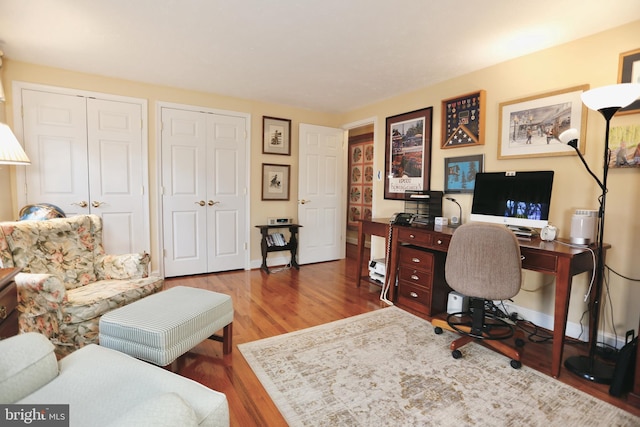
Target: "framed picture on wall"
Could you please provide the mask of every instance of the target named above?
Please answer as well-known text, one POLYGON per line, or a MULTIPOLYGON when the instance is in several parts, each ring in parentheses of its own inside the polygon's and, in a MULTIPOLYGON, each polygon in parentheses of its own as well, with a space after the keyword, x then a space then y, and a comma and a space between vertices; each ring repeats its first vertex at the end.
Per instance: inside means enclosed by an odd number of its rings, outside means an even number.
POLYGON ((575 155, 574 149, 559 141, 558 136, 565 130, 573 127, 580 132, 579 147, 580 152, 584 153, 586 141, 585 137, 586 131, 587 109, 581 99, 581 93, 590 88, 588 84, 506 102, 499 104, 499 127, 500 139, 498 147, 498 159, 575 155))
POLYGON ((452 148, 477 145, 484 145, 485 111, 485 90, 463 95, 442 101, 442 141, 441 148, 452 148))
POLYGON ((467 156, 444 158, 444 170, 445 176, 444 183, 444 193, 473 193, 475 186, 475 175, 479 172, 483 172, 484 154, 467 156))
POLYGON ((291 155, 290 137, 291 131, 291 120, 265 116, 263 116, 263 153, 266 154, 291 155))
MULTIPOLYGON (((620 54, 618 83, 640 83, 640 49, 626 52, 620 54)), ((617 113, 618 115, 623 114, 640 113, 640 100, 637 100, 625 108, 620 109, 617 113)))
POLYGON ((418 110, 386 118, 385 176, 384 199, 404 199, 405 190, 430 190, 432 117, 433 107, 418 110))
POLYGON ((270 164, 262 163, 262 200, 289 200, 290 167, 290 165, 276 164, 270 164))

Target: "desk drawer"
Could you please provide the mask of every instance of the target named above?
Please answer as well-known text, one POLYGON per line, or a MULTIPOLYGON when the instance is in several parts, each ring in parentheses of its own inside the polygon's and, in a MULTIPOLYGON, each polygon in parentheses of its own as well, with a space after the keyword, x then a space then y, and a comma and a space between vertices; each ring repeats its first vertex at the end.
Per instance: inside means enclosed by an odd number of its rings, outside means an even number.
POLYGON ((399 253, 399 265, 409 268, 417 269, 430 272, 433 268, 433 254, 429 252, 414 248, 405 246, 401 246, 399 253))
POLYGON ((522 265, 523 268, 535 271, 556 273, 557 269, 557 256, 552 254, 543 253, 525 248, 521 248, 521 255, 523 256, 522 265))
POLYGON ((17 334, 18 327, 18 323, 17 319, 18 313, 16 309, 17 303, 17 291, 15 283, 13 281, 0 292, 0 338, 5 338, 17 334))
POLYGON ((413 229, 410 227, 403 227, 399 226, 394 228, 394 233, 398 233, 393 238, 397 238, 399 242, 414 244, 420 246, 431 246, 433 238, 432 234, 419 229, 413 229))
POLYGON ((398 295, 397 299, 398 305, 406 307, 429 316, 431 315, 431 292, 428 288, 399 280, 398 285, 398 295))
POLYGON ((430 270, 429 272, 405 266, 400 266, 398 274, 398 280, 417 285, 430 289, 432 282, 432 276, 430 270))

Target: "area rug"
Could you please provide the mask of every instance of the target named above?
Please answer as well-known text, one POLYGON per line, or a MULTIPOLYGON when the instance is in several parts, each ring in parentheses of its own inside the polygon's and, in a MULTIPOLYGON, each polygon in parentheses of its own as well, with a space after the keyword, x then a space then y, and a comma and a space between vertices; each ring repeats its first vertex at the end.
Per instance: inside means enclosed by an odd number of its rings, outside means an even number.
POLYGON ((315 327, 240 345, 239 349, 288 423, 293 426, 556 426, 640 426, 640 418, 525 366, 518 370, 510 367, 508 358, 474 343, 463 347, 464 358, 454 360, 448 347, 455 334, 446 332, 436 336, 430 323, 396 307, 390 307, 315 327))

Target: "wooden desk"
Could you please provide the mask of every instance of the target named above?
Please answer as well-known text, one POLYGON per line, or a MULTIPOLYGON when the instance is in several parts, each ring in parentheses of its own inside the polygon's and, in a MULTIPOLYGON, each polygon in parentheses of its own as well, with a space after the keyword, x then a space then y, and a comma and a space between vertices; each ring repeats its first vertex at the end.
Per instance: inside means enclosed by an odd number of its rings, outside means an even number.
MULTIPOLYGON (((523 258, 522 267, 529 270, 554 275, 556 279, 556 286, 554 308, 554 319, 551 374, 555 377, 559 376, 561 367, 569 303, 573 276, 585 272, 592 271, 594 267, 592 255, 589 250, 581 248, 572 248, 556 242, 546 242, 536 237, 529 240, 520 239, 520 247, 523 258)), ((456 229, 445 226, 434 230, 434 226, 423 226, 415 225, 411 227, 393 227, 392 231, 399 228, 406 230, 400 233, 393 231, 389 265, 385 266, 387 273, 391 275, 391 283, 396 283, 398 264, 398 254, 401 244, 411 244, 432 251, 446 253, 451 236, 456 229)), ((370 221, 363 221, 359 224, 358 279, 358 286, 361 273, 364 248, 364 233, 380 235, 385 225, 388 226, 388 219, 374 219, 370 221)), ((397 296, 395 287, 391 287, 390 299, 396 302, 397 296)), ((590 317, 590 328, 595 328, 594 319, 590 317)), ((610 246, 605 244, 605 252, 610 246)))

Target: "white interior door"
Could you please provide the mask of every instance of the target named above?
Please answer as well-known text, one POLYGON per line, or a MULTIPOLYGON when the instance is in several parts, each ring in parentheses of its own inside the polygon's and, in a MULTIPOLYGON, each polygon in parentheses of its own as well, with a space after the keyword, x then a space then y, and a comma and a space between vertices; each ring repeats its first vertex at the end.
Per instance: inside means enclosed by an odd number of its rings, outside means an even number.
POLYGON ((31 166, 24 168, 26 188, 26 199, 24 204, 50 203, 60 207, 67 216, 90 213, 90 201, 88 180, 86 103, 85 98, 74 96, 30 90, 23 90, 21 94, 23 109, 23 133, 25 150, 31 161, 31 166))
POLYGON ((207 235, 206 174, 207 170, 206 143, 206 116, 196 112, 162 108, 162 177, 163 199, 163 237, 165 276, 176 276, 202 273, 207 272, 207 250, 206 245, 207 235))
POLYGON ((103 220, 103 229, 105 252, 113 254, 135 253, 149 250, 145 230, 145 185, 141 166, 144 162, 142 136, 142 109, 139 104, 95 99, 87 98, 88 146, 90 197, 91 213, 101 216, 103 220))
POLYGON ((170 277, 245 268, 247 254, 247 177, 246 154, 248 139, 246 128, 248 119, 242 117, 162 107, 162 148, 163 222, 165 257, 165 276, 170 277))
POLYGON ((207 176, 207 203, 208 257, 209 271, 223 271, 244 268, 246 259, 247 227, 246 195, 247 184, 246 161, 246 119, 242 117, 213 114, 207 114, 209 134, 207 149, 207 176))
POLYGON ((299 232, 299 263, 303 264, 333 260, 343 258, 345 253, 344 236, 346 228, 344 210, 344 179, 343 172, 344 150, 344 130, 306 124, 299 124, 299 168, 298 221, 302 227, 299 232))

